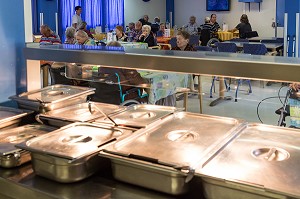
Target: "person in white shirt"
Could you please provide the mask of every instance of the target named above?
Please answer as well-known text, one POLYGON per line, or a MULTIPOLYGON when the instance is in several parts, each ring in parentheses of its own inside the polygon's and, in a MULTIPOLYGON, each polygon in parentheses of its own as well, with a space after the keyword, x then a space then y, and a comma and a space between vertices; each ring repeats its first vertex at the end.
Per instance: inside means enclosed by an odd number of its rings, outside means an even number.
POLYGON ((75 9, 75 13, 72 18, 72 27, 73 27, 77 30, 80 28, 82 24, 82 20, 80 15, 81 15, 82 10, 81 6, 76 6, 75 9))
POLYGON ((191 16, 189 20, 189 23, 183 26, 184 30, 188 32, 191 35, 197 35, 198 33, 198 27, 199 27, 197 23, 196 22, 196 18, 195 16, 191 16))

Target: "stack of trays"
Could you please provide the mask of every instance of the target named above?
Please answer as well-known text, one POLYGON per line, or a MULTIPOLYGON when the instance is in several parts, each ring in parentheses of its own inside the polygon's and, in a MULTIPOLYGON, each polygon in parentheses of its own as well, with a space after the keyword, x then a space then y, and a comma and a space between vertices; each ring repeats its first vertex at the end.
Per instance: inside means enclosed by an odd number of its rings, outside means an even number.
POLYGON ((0 105, 0 129, 3 130, 4 128, 8 128, 16 126, 20 123, 21 119, 28 115, 32 113, 31 111, 27 111, 13 108, 5 107, 1 107, 0 105))
POLYGON ((16 146, 31 152, 33 167, 36 174, 56 181, 66 183, 79 181, 91 175, 103 167, 106 160, 98 156, 98 152, 104 147, 118 140, 130 135, 134 132, 132 129, 115 127, 110 125, 99 125, 87 123, 73 123, 50 133, 30 140, 17 145, 16 146))
POLYGON ((23 142, 30 139, 55 130, 55 128, 46 126, 44 125, 26 125, 24 126, 18 127, 5 130, 2 130, 0 136, 0 165, 1 167, 10 168, 18 166, 31 160, 29 152, 15 147, 16 144, 23 142))
POLYGON ((59 109, 51 111, 41 114, 37 115, 37 120, 43 123, 54 126, 60 127, 76 122, 91 122, 95 120, 95 119, 104 118, 104 116, 93 106, 97 106, 100 109, 106 114, 108 115, 125 110, 125 107, 110 104, 100 103, 93 102, 91 108, 91 112, 88 107, 89 103, 85 102, 85 103, 76 104, 74 105, 59 109))
POLYGON ((235 119, 202 115, 184 112, 178 112, 163 119, 160 124, 152 125, 148 128, 139 130, 135 134, 108 147, 101 151, 99 155, 110 158, 112 162, 112 168, 114 177, 119 180, 170 194, 176 195, 185 193, 188 189, 189 183, 194 174, 194 169, 200 165, 201 167, 224 145, 235 136, 237 131, 241 124, 241 121, 235 119))
POLYGON ((10 99, 15 100, 18 104, 20 108, 31 110, 38 112, 44 112, 57 109, 75 104, 78 104, 86 101, 87 96, 93 94, 95 89, 91 88, 74 86, 64 85, 52 85, 54 86, 49 86, 41 89, 28 92, 20 94, 21 95, 11 96, 10 99))
POLYGON ((299 173, 300 155, 300 132, 296 129, 278 127, 259 124, 249 124, 244 127, 236 138, 225 147, 202 168, 198 168, 196 172, 203 178, 205 193, 207 199, 220 198, 245 198, 249 199, 284 198, 300 198, 300 177, 299 173))

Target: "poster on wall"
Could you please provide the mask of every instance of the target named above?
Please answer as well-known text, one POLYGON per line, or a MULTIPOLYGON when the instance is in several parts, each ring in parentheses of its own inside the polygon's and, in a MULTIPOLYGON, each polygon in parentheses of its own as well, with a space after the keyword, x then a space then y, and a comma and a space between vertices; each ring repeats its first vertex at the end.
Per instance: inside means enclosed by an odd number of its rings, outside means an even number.
POLYGON ((206 10, 209 11, 229 11, 230 9, 230 0, 206 0, 206 10))

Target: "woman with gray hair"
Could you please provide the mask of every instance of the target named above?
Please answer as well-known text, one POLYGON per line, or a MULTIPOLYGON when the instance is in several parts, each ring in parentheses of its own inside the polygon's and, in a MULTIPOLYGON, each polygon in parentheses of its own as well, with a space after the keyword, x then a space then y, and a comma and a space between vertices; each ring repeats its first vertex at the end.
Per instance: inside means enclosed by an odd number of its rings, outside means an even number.
POLYGON ((76 31, 74 27, 68 27, 65 32, 66 39, 64 43, 67 44, 74 44, 76 43, 75 34, 76 31))
POLYGON ((78 30, 75 35, 75 37, 77 41, 75 44, 86 45, 95 45, 95 41, 93 39, 89 38, 87 33, 83 30, 78 30))
POLYGON ((155 40, 152 32, 151 31, 151 26, 147 25, 143 25, 142 28, 142 33, 139 37, 137 41, 138 42, 148 43, 148 47, 151 47, 156 45, 155 42, 155 40))

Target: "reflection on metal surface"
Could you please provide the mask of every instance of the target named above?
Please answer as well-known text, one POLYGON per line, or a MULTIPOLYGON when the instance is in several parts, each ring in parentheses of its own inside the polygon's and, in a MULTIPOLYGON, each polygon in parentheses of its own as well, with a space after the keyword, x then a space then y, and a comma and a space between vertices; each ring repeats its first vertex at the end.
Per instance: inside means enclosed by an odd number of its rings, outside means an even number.
POLYGON ((93 138, 89 136, 83 135, 72 135, 74 136, 69 136, 62 139, 61 141, 64 143, 86 143, 92 140, 93 138))
POLYGON ((148 119, 156 116, 156 114, 152 112, 145 111, 143 112, 137 112, 131 113, 129 117, 133 119, 148 119))
POLYGON ((252 151, 252 155, 256 158, 269 161, 282 161, 287 159, 291 156, 290 155, 286 150, 280 148, 274 147, 264 147, 266 148, 262 148, 256 149, 252 151))
POLYGON ((188 142, 193 141, 200 135, 197 133, 192 131, 186 130, 177 130, 173 131, 167 134, 167 138, 172 141, 181 142, 188 142))

